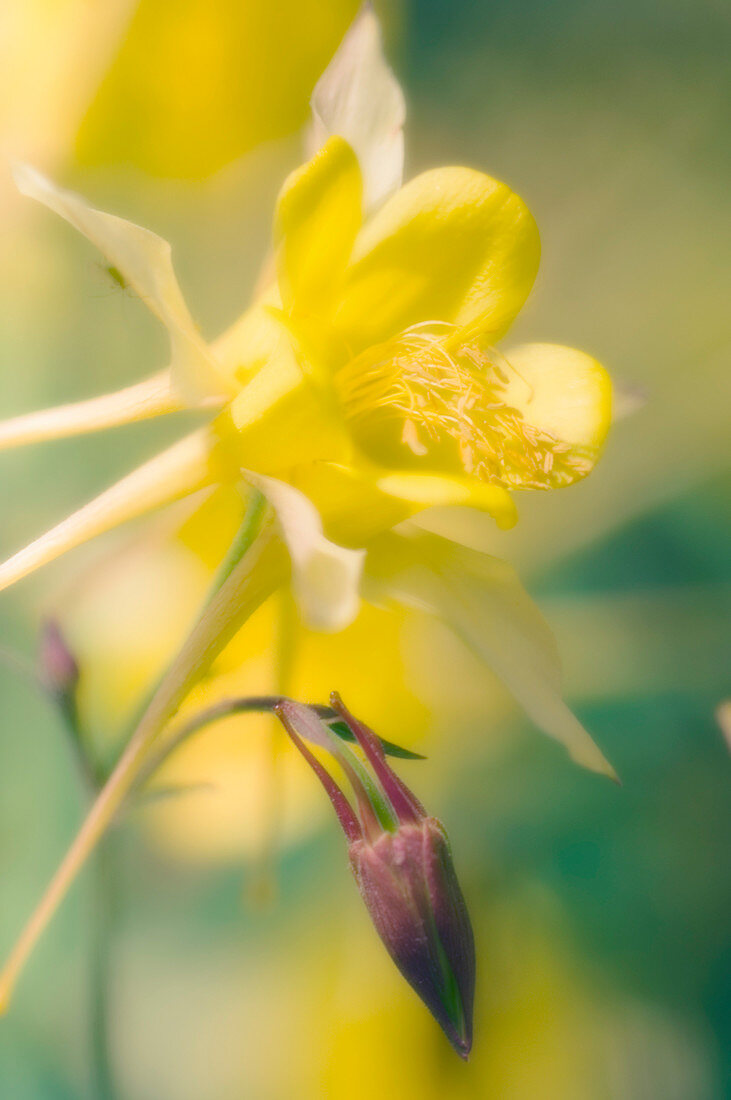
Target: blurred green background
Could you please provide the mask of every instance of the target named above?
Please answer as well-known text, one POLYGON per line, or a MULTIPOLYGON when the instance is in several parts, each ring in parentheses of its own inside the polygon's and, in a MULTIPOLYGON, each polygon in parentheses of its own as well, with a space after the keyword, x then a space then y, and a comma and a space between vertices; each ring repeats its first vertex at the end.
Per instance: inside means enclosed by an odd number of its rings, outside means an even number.
MULTIPOLYGON (((117 865, 111 1011, 114 1060, 124 1100, 455 1097, 517 1100, 717 1100, 730 1094, 731 1003, 729 759, 715 710, 731 693, 730 227, 727 71, 731 16, 716 0, 451 0, 380 4, 391 59, 407 93, 407 173, 440 163, 469 163, 506 181, 528 201, 542 231, 543 259, 539 280, 513 335, 581 346, 599 358, 640 408, 617 424, 601 466, 586 483, 561 493, 521 497, 521 524, 507 534, 468 514, 434 514, 429 523, 514 562, 555 630, 564 659, 567 696, 623 779, 622 789, 579 770, 525 722, 497 685, 440 629, 409 616, 392 627, 369 621, 346 658, 376 681, 383 629, 399 658, 409 715, 381 733, 425 746, 429 762, 404 764, 402 773, 449 829, 476 929, 479 971, 475 1053, 467 1067, 460 1063, 381 951, 347 873, 342 840, 312 791, 313 819, 288 838, 276 858, 277 889, 266 903, 256 898, 257 845, 199 837, 217 793, 182 795, 175 810, 151 807, 112 836, 117 865)), ((0 298, 0 409, 4 416, 105 391, 143 376, 164 361, 165 337, 127 293, 113 286, 92 250, 64 224, 12 193, 6 158, 24 156, 105 207, 149 226, 172 241, 181 283, 206 336, 214 334, 243 309, 266 248, 273 202, 284 173, 298 162, 309 93, 357 8, 344 0, 113 2, 10 0, 0 44, 0 214, 4 222, 0 298)), ((7 951, 79 821, 84 806, 59 721, 17 673, 0 665, 0 950, 7 951)), ((76 1098, 88 1093, 89 883, 83 879, 40 945, 0 1031, 0 1095, 16 1100, 76 1098)), ((0 551, 11 551, 182 431, 181 419, 0 455, 0 551)), ((129 532, 73 556, 2 597, 1 647, 31 655, 40 618, 84 572, 103 577, 107 553, 126 554, 129 532)), ((101 650, 115 629, 100 581, 85 614, 98 620, 101 650)), ((95 682, 90 641, 88 709, 102 737, 104 692, 95 682)), ((387 718, 394 677, 362 699, 387 718)), ((319 658, 318 681, 331 681, 326 646, 319 658)))

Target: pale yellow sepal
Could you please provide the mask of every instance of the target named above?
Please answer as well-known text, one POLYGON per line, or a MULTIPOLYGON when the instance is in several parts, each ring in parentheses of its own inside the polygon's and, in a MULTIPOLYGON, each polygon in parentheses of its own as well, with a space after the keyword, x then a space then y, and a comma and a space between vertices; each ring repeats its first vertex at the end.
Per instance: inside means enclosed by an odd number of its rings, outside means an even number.
POLYGON ((342 548, 325 537, 321 518, 315 505, 299 490, 279 480, 243 470, 245 480, 262 492, 274 509, 290 555, 292 566, 293 591, 305 624, 312 629, 329 632, 345 629, 356 617, 359 607, 359 586, 366 551, 342 548))
POLYGON ((555 639, 546 621, 521 584, 513 568, 507 562, 460 546, 436 535, 409 533, 409 537, 387 533, 370 545, 365 586, 366 599, 392 599, 437 615, 497 674, 537 726, 564 746, 573 760, 583 766, 617 780, 616 772, 562 698, 560 662, 555 639))
POLYGON ((40 202, 66 220, 94 244, 167 328, 171 342, 173 379, 178 390, 185 402, 192 404, 226 392, 228 386, 191 319, 173 269, 170 244, 149 230, 114 215, 97 210, 76 194, 59 188, 30 166, 21 164, 14 167, 15 182, 21 193, 40 202))
POLYGON ((400 187, 403 178, 405 104, 402 90, 384 56, 379 22, 370 4, 364 3, 336 53, 315 87, 311 100, 313 118, 307 142, 308 154, 312 155, 330 136, 339 135, 347 140, 356 152, 363 176, 366 210, 371 211, 400 187))
POLYGON ((279 285, 285 310, 319 314, 327 311, 350 256, 362 219, 362 182, 357 159, 350 145, 340 137, 333 137, 304 165, 291 174, 280 193, 275 213, 274 236, 278 252, 279 285))
POLYGON ((507 329, 522 306, 532 286, 538 268, 540 245, 536 223, 523 201, 505 185, 477 171, 457 166, 426 171, 393 195, 364 228, 357 240, 342 299, 335 322, 354 352, 386 340, 416 324, 451 322, 496 341, 507 329))

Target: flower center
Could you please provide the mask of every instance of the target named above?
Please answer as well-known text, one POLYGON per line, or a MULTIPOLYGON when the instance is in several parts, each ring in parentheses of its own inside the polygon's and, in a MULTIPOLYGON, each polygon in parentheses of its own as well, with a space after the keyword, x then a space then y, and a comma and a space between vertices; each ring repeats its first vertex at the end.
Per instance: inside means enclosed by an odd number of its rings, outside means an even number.
POLYGON ((591 456, 528 422, 516 404, 530 401, 531 389, 502 355, 477 341, 459 343, 453 325, 429 323, 408 329, 393 340, 369 348, 339 370, 336 381, 346 416, 360 445, 375 458, 402 465, 406 449, 410 464, 420 465, 428 458, 430 467, 454 469, 455 463, 466 473, 506 488, 548 489, 571 483, 591 469, 591 456))

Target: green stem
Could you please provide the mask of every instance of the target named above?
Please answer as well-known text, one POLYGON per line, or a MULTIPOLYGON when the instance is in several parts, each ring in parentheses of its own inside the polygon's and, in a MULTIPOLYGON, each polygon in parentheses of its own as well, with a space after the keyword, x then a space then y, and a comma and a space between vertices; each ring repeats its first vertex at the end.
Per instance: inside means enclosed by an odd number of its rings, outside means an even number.
MULTIPOLYGON (((261 781, 261 807, 262 825, 259 840, 252 858, 247 888, 247 897, 259 907, 271 906, 276 900, 278 890, 277 875, 277 857, 284 811, 283 764, 286 736, 280 723, 272 720, 267 756, 261 781)), ((275 646, 276 690, 283 695, 290 690, 295 666, 300 632, 298 611, 291 591, 283 588, 277 595, 278 617, 275 646)))
POLYGON ((266 510, 266 500, 260 492, 252 490, 243 521, 215 575, 209 589, 208 595, 203 605, 203 610, 208 607, 216 594, 221 588, 243 556, 253 543, 261 526, 266 510))
MULTIPOLYGON (((288 696, 279 694, 225 698, 193 715, 174 729, 161 745, 156 745, 147 757, 137 776, 134 792, 139 792, 177 748, 194 735, 221 720, 237 715, 252 713, 274 714, 277 706, 286 701, 288 696)), ((345 742, 355 743, 356 737, 343 721, 338 719, 338 713, 330 705, 310 704, 310 708, 326 722, 332 732, 345 742)), ((424 760, 425 756, 379 737, 379 742, 387 756, 408 760, 424 760)))
MULTIPOLYGON (((113 837, 105 836, 97 847, 91 866, 89 908, 89 998, 87 1007, 89 1023, 89 1047, 91 1094, 95 1100, 116 1100, 117 1092, 110 1053, 109 999, 112 960, 114 868, 113 837)), ((95 760, 81 724, 75 689, 67 695, 54 696, 62 722, 69 736, 77 767, 77 772, 87 800, 90 805, 103 789, 106 777, 100 763, 95 760)))
POLYGON ((116 1088, 110 1053, 110 1034, 109 1011, 110 977, 112 964, 113 930, 114 863, 111 838, 107 835, 97 847, 92 866, 90 989, 90 1051, 92 1094, 95 1100, 116 1100, 118 1093, 116 1088))
MULTIPOLYGON (((92 1094, 96 1100, 116 1100, 117 1092, 110 1052, 109 1000, 113 939, 113 897, 115 888, 113 839, 107 834, 99 842, 92 861, 90 992, 90 1061, 92 1094)), ((255 538, 261 524, 266 502, 261 494, 255 493, 247 509, 243 522, 214 578, 202 609, 207 608, 255 538)), ((72 735, 77 752, 77 761, 85 782, 95 796, 104 788, 105 777, 85 753, 75 701, 72 697, 62 708, 64 719, 72 735)), ((148 697, 150 703, 161 681, 148 697)))
POLYGON ((287 576, 288 559, 281 541, 275 538, 272 524, 265 523, 254 542, 233 568, 211 600, 161 681, 138 725, 107 782, 95 801, 72 844, 10 954, 0 977, 0 1012, 6 1009, 16 981, 36 943, 79 872, 111 824, 134 784, 149 750, 167 724, 174 716, 192 688, 206 672, 243 623, 287 576))
MULTIPOLYGON (((252 546, 261 528, 266 510, 266 501, 262 494, 253 490, 242 522, 226 554, 215 574, 199 611, 198 622, 204 617, 213 600, 244 555, 252 546)), ((141 703, 135 711, 129 728, 130 738, 136 730, 145 720, 148 712, 154 704, 162 685, 180 658, 180 651, 153 683, 148 690, 141 703)))

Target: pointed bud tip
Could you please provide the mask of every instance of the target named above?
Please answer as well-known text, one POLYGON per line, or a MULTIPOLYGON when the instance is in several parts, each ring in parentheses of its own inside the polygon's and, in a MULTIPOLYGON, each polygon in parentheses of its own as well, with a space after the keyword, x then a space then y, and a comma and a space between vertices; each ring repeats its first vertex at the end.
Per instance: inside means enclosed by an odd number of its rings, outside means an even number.
POLYGON ((464 1062, 468 1062, 470 1060, 470 1056, 472 1045, 472 1039, 471 1038, 465 1039, 451 1040, 452 1047, 464 1062))
POLYGON ((453 1049, 464 1062, 469 1062, 473 1044, 472 1026, 471 1022, 463 1021, 461 1026, 455 1025, 448 1027, 442 1025, 445 1035, 453 1049))
POLYGON ((80 673, 78 664, 65 639, 58 623, 52 619, 47 619, 41 629, 38 659, 39 671, 46 687, 57 696, 68 697, 73 694, 78 684, 80 673))

